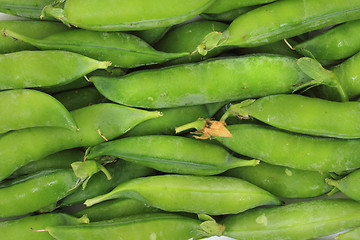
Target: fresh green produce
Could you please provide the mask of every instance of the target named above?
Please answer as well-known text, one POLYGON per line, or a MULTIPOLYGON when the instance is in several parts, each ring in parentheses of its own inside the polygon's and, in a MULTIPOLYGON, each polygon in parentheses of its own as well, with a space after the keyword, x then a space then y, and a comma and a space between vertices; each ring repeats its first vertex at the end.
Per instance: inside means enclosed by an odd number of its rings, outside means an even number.
POLYGON ((171 26, 167 27, 163 27, 145 30, 139 31, 132 31, 131 34, 132 34, 139 37, 152 46, 153 46, 170 30, 171 26))
POLYGON ((360 195, 358 191, 359 188, 360 170, 355 170, 355 171, 342 178, 343 179, 336 180, 329 178, 328 177, 327 182, 330 186, 334 186, 348 197, 354 200, 359 201, 360 201, 360 195))
POLYGON ((55 1, 53 0, 1 0, 0 3, 0 12, 2 12, 14 15, 23 17, 36 19, 40 19, 42 9, 47 5, 55 1))
POLYGON ((360 238, 360 228, 358 227, 344 233, 340 234, 335 237, 336 240, 356 240, 360 238))
POLYGON ((237 9, 243 7, 251 6, 268 3, 276 1, 277 0, 244 0, 240 1, 236 0, 216 0, 209 8, 204 11, 206 13, 222 13, 230 10, 237 9))
POLYGON ((202 17, 205 19, 219 21, 231 22, 232 21, 241 15, 247 12, 256 8, 258 6, 246 6, 248 7, 243 7, 219 13, 202 13, 201 16, 202 17))

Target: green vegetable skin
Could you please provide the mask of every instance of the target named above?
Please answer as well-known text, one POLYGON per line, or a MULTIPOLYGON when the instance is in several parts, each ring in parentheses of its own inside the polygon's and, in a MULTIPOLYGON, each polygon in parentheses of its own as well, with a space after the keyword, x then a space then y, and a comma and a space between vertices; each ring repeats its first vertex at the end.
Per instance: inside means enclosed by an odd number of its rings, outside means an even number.
POLYGON ((19 16, 28 18, 39 19, 41 14, 42 9, 47 5, 55 1, 53 0, 1 0, 0 3, 0 12, 2 12, 19 16))
POLYGON ((276 1, 277 0, 244 0, 240 1, 236 0, 216 0, 209 8, 204 11, 204 13, 222 13, 230 10, 237 9, 243 7, 252 6, 256 5, 263 4, 276 1))
POLYGON ((345 199, 324 199, 311 201, 295 203, 279 207, 269 208, 262 208, 255 209, 236 215, 227 217, 220 223, 225 225, 224 236, 231 237, 240 240, 248 240, 271 239, 284 240, 311 239, 336 233, 348 229, 359 226, 360 222, 360 204, 351 200, 345 199))
POLYGON ((91 81, 94 83, 96 88, 107 98, 113 101, 124 105, 148 108, 169 108, 173 107, 195 105, 225 101, 238 100, 251 97, 258 97, 272 94, 283 93, 289 93, 302 84, 311 80, 297 67, 295 58, 286 57, 274 55, 250 55, 245 57, 216 59, 206 61, 200 63, 186 64, 165 68, 150 70, 138 71, 119 78, 91 77, 91 81))
MULTIPOLYGON (((158 0, 154 1, 138 0, 129 1, 125 0, 91 0, 85 2, 81 0, 67 0, 65 4, 64 9, 59 18, 62 21, 81 28, 98 31, 119 31, 140 30, 163 27, 174 25, 190 19, 202 12, 212 4, 215 0, 192 0, 176 1, 158 0)), ((45 11, 47 16, 53 13, 58 14, 59 10, 50 7, 45 11)))
POLYGON ((358 228, 360 227, 356 228, 347 232, 337 235, 335 239, 338 240, 358 240, 360 237, 360 228, 358 228))
POLYGON ((360 194, 358 190, 360 186, 359 182, 360 178, 360 170, 355 170, 355 171, 351 173, 339 180, 327 179, 327 183, 332 186, 336 187, 338 189, 348 197, 354 200, 359 201, 360 201, 360 194))

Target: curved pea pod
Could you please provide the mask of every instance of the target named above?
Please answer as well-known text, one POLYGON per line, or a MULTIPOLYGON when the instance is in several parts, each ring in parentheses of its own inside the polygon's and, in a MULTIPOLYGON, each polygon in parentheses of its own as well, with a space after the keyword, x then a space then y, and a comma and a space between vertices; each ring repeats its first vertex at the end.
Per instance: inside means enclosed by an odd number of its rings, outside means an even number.
POLYGON ((355 170, 355 171, 342 178, 343 179, 336 180, 329 178, 327 179, 327 183, 331 186, 335 187, 339 190, 345 195, 350 198, 357 201, 360 201, 360 195, 358 191, 360 184, 359 185, 360 174, 360 170, 355 170))
POLYGON ((16 170, 11 176, 11 178, 13 178, 24 175, 31 174, 42 171, 52 169, 71 169, 71 163, 83 160, 84 156, 84 152, 82 150, 74 149, 68 149, 70 150, 66 150, 52 154, 40 160, 32 162, 16 170))
POLYGON ((97 69, 105 69, 112 63, 108 62, 101 62, 78 54, 64 51, 51 50, 47 51, 24 51, 0 55, 0 64, 2 71, 0 83, 0 90, 21 88, 40 87, 62 85, 73 81, 97 69))
POLYGON ((340 0, 329 1, 325 0, 292 0, 288 1, 278 1, 262 6, 240 16, 231 23, 228 29, 222 33, 212 32, 204 38, 203 42, 199 45, 197 50, 204 55, 213 48, 220 46, 227 46, 250 47, 258 46, 281 40, 285 38, 293 37, 301 34, 328 26, 358 19, 360 8, 360 3, 356 1, 347 1, 346 3, 340 0))
POLYGON ((34 230, 44 229, 46 227, 61 225, 76 225, 84 223, 88 223, 88 219, 84 216, 80 216, 80 218, 76 218, 70 215, 63 213, 48 213, 50 214, 45 214, 33 216, 30 216, 14 220, 10 220, 2 222, 0 222, 0 228, 1 234, 3 239, 12 240, 21 240, 25 239, 30 240, 49 240, 54 239, 46 232, 39 232, 34 230))
POLYGON ((324 33, 294 46, 295 50, 304 55, 310 57, 315 57, 316 59, 337 60, 343 59, 351 56, 359 52, 360 48, 360 39, 354 32, 360 31, 360 20, 351 21, 335 27, 329 30, 324 33))
POLYGON ((356 139, 341 139, 317 137, 291 133, 279 130, 271 127, 252 124, 240 124, 227 126, 233 138, 225 137, 216 137, 216 140, 229 149, 243 155, 261 160, 270 164, 278 165, 305 170, 327 172, 339 172, 359 168, 360 166, 359 158, 360 140, 356 139))
POLYGON ((95 104, 99 104, 100 103, 105 102, 106 99, 98 92, 96 88, 92 87, 87 87, 83 88, 58 93, 53 95, 54 99, 55 98, 64 105, 64 107, 70 111, 74 110, 95 104))
POLYGON ((200 14, 201 17, 208 20, 222 21, 229 22, 233 21, 235 19, 241 15, 247 12, 256 8, 258 6, 249 6, 247 7, 243 7, 226 11, 225 12, 217 13, 204 13, 200 14))
MULTIPOLYGON (((65 31, 68 29, 63 24, 55 22, 42 21, 8 20, 7 21, 3 20, 4 21, 0 21, 0 29, 8 28, 21 34, 31 37, 38 38, 42 38, 57 32, 65 31)), ((32 50, 37 49, 29 44, 25 43, 21 41, 16 41, 10 38, 0 37, 0 53, 7 53, 26 50, 32 50)))
POLYGON ((322 99, 293 94, 282 94, 267 96, 256 100, 252 99, 246 100, 238 104, 231 105, 228 111, 223 116, 220 120, 225 120, 229 116, 238 116, 241 118, 246 118, 253 117, 272 126, 282 129, 294 132, 319 136, 342 138, 360 138, 360 103, 356 102, 334 102, 322 99))
POLYGON ((96 197, 85 201, 85 206, 91 206, 106 200, 120 198, 128 198, 137 199, 145 203, 150 206, 171 212, 179 212, 202 213, 213 215, 217 215, 238 213, 257 206, 264 205, 277 205, 281 203, 276 197, 264 190, 243 180, 229 177, 209 176, 175 175, 160 175, 134 179, 119 185, 107 194, 96 197))
POLYGON ((325 179, 330 177, 330 174, 312 171, 308 171, 285 167, 268 164, 261 161, 259 165, 252 167, 244 167, 231 169, 224 173, 227 176, 241 178, 277 196, 285 198, 308 198, 322 195, 330 191, 331 187, 325 183, 325 179))
POLYGON ((226 101, 238 100, 251 97, 257 97, 274 94, 283 93, 289 93, 310 80, 298 67, 294 58, 274 55, 252 55, 243 57, 215 59, 197 63, 177 65, 172 67, 150 70, 139 71, 117 78, 92 77, 91 80, 99 91, 107 98, 113 101, 124 105, 151 108, 168 108, 182 106, 198 105, 202 104, 226 101))
MULTIPOLYGON (((0 12, 1 12, 18 16, 23 17, 35 19, 40 19, 41 12, 43 8, 47 5, 55 1, 53 0, 1 0, 0 3, 0 12)), ((50 18, 45 18, 48 19, 50 18)))
POLYGON ((139 31, 132 31, 131 34, 132 34, 139 37, 152 46, 153 46, 170 30, 171 26, 167 27, 163 27, 152 29, 145 30, 139 31))
POLYGON ((143 1, 145 0, 125 1, 106 0, 101 2, 94 0, 85 2, 80 0, 67 0, 63 8, 58 8, 55 3, 55 7, 50 5, 44 8, 43 12, 45 16, 52 16, 60 20, 67 25, 73 25, 85 29, 99 31, 119 31, 142 30, 170 26, 186 21, 196 16, 210 6, 215 0, 198 0, 194 1, 188 0, 180 2, 171 2, 163 0, 143 1))
POLYGON ((7 29, 3 29, 3 34, 33 45, 43 50, 64 50, 81 54, 88 57, 102 61, 110 61, 114 67, 115 66, 125 68, 132 68, 140 66, 161 63, 172 59, 189 55, 189 52, 175 53, 167 53, 157 51, 140 38, 130 34, 119 32, 100 32, 85 30, 74 30, 56 33, 41 39, 37 39, 26 36, 7 29))
POLYGON ((43 126, 52 127, 57 127, 69 129, 75 131, 77 127, 76 123, 72 116, 69 112, 61 103, 51 96, 40 91, 20 89, 16 90, 0 91, 0 112, 4 113, 1 119, 0 129, 0 133, 4 133, 12 130, 16 130, 26 128, 43 126))
POLYGON ((155 171, 153 169, 142 166, 121 160, 117 160, 114 164, 105 165, 112 177, 110 180, 101 172, 96 173, 88 182, 85 189, 81 189, 81 188, 74 190, 74 192, 65 198, 60 201, 59 206, 68 206, 76 204, 82 203, 86 200, 109 192, 118 185, 129 180, 140 177, 143 177, 154 174, 155 171))
MULTIPOLYGON (((208 32, 213 31, 224 31, 228 26, 227 24, 219 22, 213 21, 196 21, 187 23, 176 27, 172 29, 156 44, 155 48, 160 51, 167 52, 181 53, 182 52, 192 52, 201 41, 205 37, 208 32)), ((163 65, 171 65, 183 63, 196 62, 216 56, 228 49, 229 48, 219 48, 210 52, 208 56, 203 56, 198 53, 193 53, 190 55, 175 59, 170 61, 163 65)))
POLYGON ((310 239, 329 235, 358 226, 360 223, 360 204, 356 202, 346 199, 323 199, 319 200, 300 202, 278 207, 270 208, 261 208, 250 210, 245 213, 227 217, 219 223, 226 225, 223 235, 240 240, 277 239, 281 240, 310 239))
POLYGON ((8 217, 17 216, 33 212, 57 202, 59 200, 70 194, 72 189, 76 186, 78 179, 75 175, 72 170, 51 170, 45 171, 40 174, 35 174, 37 176, 26 180, 6 187, 0 188, 0 217, 8 217))
POLYGON ((162 172, 183 174, 204 175, 215 175, 223 172, 229 169, 242 166, 254 166, 258 164, 258 160, 245 160, 234 157, 223 148, 216 145, 189 138, 177 136, 154 135, 152 136, 147 136, 129 137, 101 144, 88 149, 86 157, 89 159, 96 159, 102 156, 111 156, 119 158, 142 165, 153 168, 162 172))
POLYGON ((344 233, 340 234, 335 237, 336 240, 356 240, 360 238, 360 228, 358 227, 356 228, 351 230, 344 233))
POLYGON ((277 0, 247 0, 243 1, 233 0, 216 0, 211 6, 204 11, 204 13, 222 13, 230 10, 237 9, 243 7, 253 6, 256 5, 268 3, 276 1, 277 0))
POLYGON ((81 217, 81 216, 85 215, 93 222, 101 221, 106 220, 140 214, 151 213, 161 212, 161 210, 148 206, 142 202, 138 200, 134 199, 114 199, 116 200, 111 200, 100 203, 93 206, 74 213, 72 215, 81 217))
POLYGON ((57 152, 68 149, 95 145, 105 141, 113 139, 122 135, 141 122, 150 119, 159 117, 161 114, 156 111, 148 111, 136 109, 110 103, 103 103, 90 106, 72 111, 71 113, 79 127, 79 131, 74 132, 68 129, 44 127, 30 128, 11 132, 5 135, 0 138, 0 160, 1 164, 0 175, 0 180, 4 179, 17 169, 30 162, 35 161, 57 152))

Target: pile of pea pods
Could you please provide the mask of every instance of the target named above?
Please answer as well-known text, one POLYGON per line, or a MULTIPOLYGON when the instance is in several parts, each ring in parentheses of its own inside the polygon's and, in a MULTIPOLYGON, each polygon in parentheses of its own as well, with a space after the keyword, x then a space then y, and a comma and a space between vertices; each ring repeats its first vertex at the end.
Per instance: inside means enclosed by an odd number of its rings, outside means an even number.
POLYGON ((342 240, 360 239, 360 35, 360 0, 185 0, 181 1, 149 0, 0 0, 0 240, 29 240, 34 239, 85 240, 190 240, 206 239, 271 240, 333 239, 342 240))

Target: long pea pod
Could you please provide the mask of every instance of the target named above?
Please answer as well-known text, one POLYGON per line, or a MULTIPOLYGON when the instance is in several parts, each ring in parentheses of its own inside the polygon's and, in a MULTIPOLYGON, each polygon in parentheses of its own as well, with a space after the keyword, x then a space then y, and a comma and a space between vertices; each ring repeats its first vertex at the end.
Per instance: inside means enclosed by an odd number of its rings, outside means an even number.
POLYGON ((9 186, 0 188, 0 218, 4 218, 23 215, 36 211, 55 203, 66 196, 70 194, 72 189, 76 187, 78 179, 70 168, 67 170, 49 170, 41 172, 41 174, 36 174, 36 177, 28 179, 28 180, 13 184, 9 186))
POLYGON ((360 184, 359 185, 360 174, 360 170, 356 170, 353 172, 340 179, 336 180, 329 178, 327 179, 327 183, 331 186, 333 186, 339 190, 345 195, 350 198, 357 201, 360 201, 360 195, 358 191, 360 184))
POLYGON ((73 81, 97 69, 105 69, 112 63, 108 62, 102 62, 74 53, 64 51, 52 50, 47 51, 24 51, 0 55, 0 65, 2 69, 0 83, 0 90, 11 89, 37 87, 44 87, 49 86, 62 85, 73 81))
POLYGON ((216 0, 209 8, 204 11, 204 13, 222 13, 230 10, 237 9, 243 7, 245 7, 257 5, 268 3, 276 1, 277 0, 247 0, 243 1, 231 0, 216 0))
POLYGON ((139 71, 131 73, 119 78, 91 77, 91 81, 94 83, 96 88, 107 98, 113 101, 124 105, 151 108, 168 108, 182 106, 198 105, 202 104, 226 101, 239 100, 251 97, 258 97, 272 94, 289 93, 293 91, 311 79, 303 73, 296 64, 295 58, 273 55, 250 55, 248 56, 233 58, 214 59, 198 63, 184 64, 171 67, 149 70, 139 71))
POLYGON ((323 0, 291 0, 289 1, 277 1, 255 9, 240 16, 231 23, 228 29, 222 33, 214 32, 208 34, 204 39, 202 43, 198 46, 197 51, 204 55, 210 50, 219 46, 229 46, 250 47, 263 45, 299 35, 303 33, 344 22, 359 19, 360 3, 357 1, 349 1, 345 2, 341 0, 335 0, 331 1, 323 0))
POLYGON ((323 199, 317 200, 294 203, 283 206, 270 208, 260 208, 247 211, 247 212, 227 217, 219 223, 226 225, 223 235, 240 240, 248 240, 271 239, 284 240, 313 239, 319 237, 326 236, 359 226, 360 222, 360 204, 354 201, 347 199, 323 199))
POLYGON ((279 205, 280 201, 274 196, 266 191, 240 179, 228 177, 208 176, 176 175, 158 175, 154 176, 134 179, 119 185, 107 194, 85 201, 85 206, 91 206, 109 199, 124 198, 130 198, 137 199, 153 207, 172 212, 178 212, 203 213, 213 215, 218 215, 234 213, 238 213, 257 206, 264 205, 279 205))
POLYGON ((57 152, 68 149, 85 146, 91 146, 120 136, 141 122, 150 119, 159 117, 161 114, 156 111, 148 111, 130 108, 112 103, 105 103, 103 104, 98 104, 75 110, 71 112, 75 120, 78 125, 79 131, 74 132, 66 129, 45 127, 30 128, 11 132, 0 138, 0 161, 2 166, 0 170, 0 180, 2 180, 10 175, 12 172, 30 162, 35 161, 57 152))
POLYGON ((331 187, 325 183, 325 179, 330 177, 330 175, 326 173, 322 173, 314 171, 308 171, 268 164, 261 161, 259 165, 252 167, 244 167, 231 169, 225 172, 224 175, 233 177, 237 177, 252 183, 261 188, 279 197, 288 198, 308 198, 322 195, 330 191, 331 187))
POLYGON ((46 232, 42 231, 40 232, 35 230, 40 230, 46 227, 61 225, 76 225, 84 223, 88 223, 89 219, 84 216, 80 216, 80 218, 76 218, 70 215, 63 213, 51 213, 45 214, 25 217, 18 219, 5 221, 0 223, 1 238, 9 240, 21 240, 25 239, 30 240, 51 240, 54 238, 46 232))
MULTIPOLYGON (((1 0, 0 3, 0 12, 2 12, 22 17, 30 18, 35 19, 40 19, 41 13, 43 8, 49 4, 53 3, 55 1, 53 0, 1 0)), ((51 18, 47 18, 45 19, 49 19, 51 18)))
POLYGON ((77 127, 76 123, 69 111, 58 101, 51 96, 40 91, 24 89, 18 89, 16 90, 0 91, 0 111, 3 117, 0 117, 0 133, 4 133, 9 131, 33 127, 57 127, 64 128, 76 131, 77 127))
POLYGON ((132 68, 140 66, 161 63, 172 59, 189 55, 189 52, 173 53, 168 53, 157 51, 144 41, 141 39, 133 35, 121 32, 100 32, 85 30, 72 30, 53 34, 41 39, 32 38, 22 34, 15 32, 10 29, 3 29, 2 31, 4 35, 20 40, 35 46, 40 49, 45 50, 64 50, 81 54, 88 57, 102 61, 110 61, 114 67, 115 66, 125 68, 132 68))
POLYGON ((201 175, 215 175, 232 168, 246 166, 254 166, 258 164, 258 160, 246 160, 235 157, 221 147, 216 145, 189 138, 177 136, 157 135, 149 136, 128 137, 112 141, 95 146, 88 149, 86 157, 89 159, 95 159, 104 156, 111 156, 119 158, 142 165, 153 168, 160 171, 170 173, 201 175))
MULTIPOLYGON (((55 22, 42 21, 20 20, 4 20, 0 22, 0 30, 7 28, 12 29, 12 30, 30 37, 38 38, 42 38, 57 32, 65 31, 68 29, 63 24, 55 22)), ((28 50, 32 50, 37 49, 29 44, 9 38, 4 37, 0 37, 0 53, 8 53, 18 51, 28 50)))
POLYGON ((188 0, 180 2, 171 2, 163 0, 143 1, 145 0, 123 1, 105 0, 100 2, 95 0, 85 2, 81 0, 67 0, 63 8, 55 5, 50 5, 44 8, 43 13, 44 16, 51 16, 60 20, 67 25, 73 25, 85 29, 99 31, 119 31, 142 30, 170 26, 186 21, 196 16, 210 6, 215 0, 198 0, 194 1, 188 0))
POLYGON ((231 105, 228 110, 220 120, 225 120, 230 116, 238 116, 241 118, 247 118, 251 117, 278 128, 293 132, 318 136, 334 137, 339 138, 360 138, 360 104, 357 102, 334 102, 322 99, 293 94, 282 94, 263 97, 258 99, 246 100, 238 104, 231 105))

